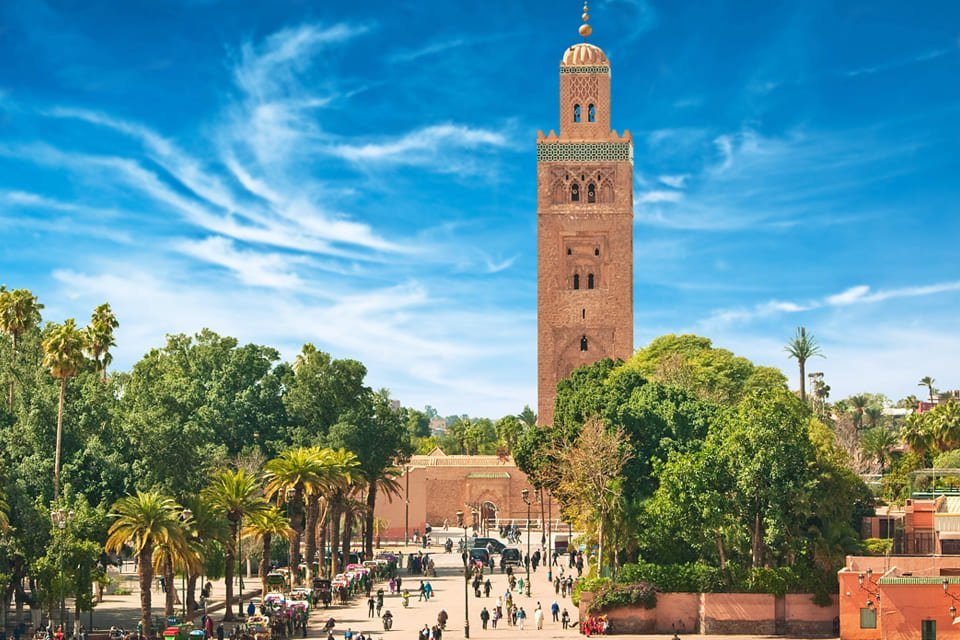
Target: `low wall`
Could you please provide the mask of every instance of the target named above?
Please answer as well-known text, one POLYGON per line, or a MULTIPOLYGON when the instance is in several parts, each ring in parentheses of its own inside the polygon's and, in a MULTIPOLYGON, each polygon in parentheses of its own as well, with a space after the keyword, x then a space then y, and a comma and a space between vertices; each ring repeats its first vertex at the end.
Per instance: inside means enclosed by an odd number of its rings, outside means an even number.
POLYGON ((700 593, 658 593, 656 608, 656 629, 658 633, 681 634, 695 633, 699 631, 700 615, 700 593))
MULTIPOLYGON (((832 598, 832 604, 825 607, 815 605, 812 594, 789 594, 782 598, 769 594, 735 593, 658 593, 656 606, 653 610, 640 607, 620 607, 603 612, 612 623, 615 634, 685 634, 696 633, 720 635, 770 635, 781 634, 797 637, 834 637, 835 621, 839 614, 837 598, 832 598)), ((582 592, 579 609, 581 621, 587 617, 586 609, 594 598, 594 593, 582 592)))
POLYGON ((706 593, 701 596, 703 613, 702 632, 706 634, 734 634, 771 635, 776 633, 776 621, 775 596, 768 594, 738 593, 706 593))

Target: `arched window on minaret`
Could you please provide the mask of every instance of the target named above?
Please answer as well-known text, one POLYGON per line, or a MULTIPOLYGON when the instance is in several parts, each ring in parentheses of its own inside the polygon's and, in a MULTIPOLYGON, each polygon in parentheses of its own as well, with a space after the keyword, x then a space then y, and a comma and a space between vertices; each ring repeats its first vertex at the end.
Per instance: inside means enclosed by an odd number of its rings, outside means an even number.
POLYGON ((579 104, 575 104, 573 110, 573 120, 576 124, 581 122, 581 107, 579 104))
POLYGON ((580 279, 579 274, 574 274, 573 277, 573 289, 575 290, 579 290, 580 286, 580 279))
POLYGON ((587 338, 584 334, 581 338, 580 343, 580 352, 584 352, 588 351, 588 342, 587 338))
POLYGON ((580 198, 580 194, 579 187, 578 183, 573 183, 571 186, 571 202, 579 202, 580 198))
POLYGON ((594 289, 595 281, 594 274, 589 272, 587 280, 587 288, 590 289, 594 289))
POLYGON ((587 193, 587 203, 596 203, 596 189, 595 184, 591 182, 588 184, 587 193))
POLYGON ((596 122, 596 110, 594 104, 588 104, 588 122, 596 122))

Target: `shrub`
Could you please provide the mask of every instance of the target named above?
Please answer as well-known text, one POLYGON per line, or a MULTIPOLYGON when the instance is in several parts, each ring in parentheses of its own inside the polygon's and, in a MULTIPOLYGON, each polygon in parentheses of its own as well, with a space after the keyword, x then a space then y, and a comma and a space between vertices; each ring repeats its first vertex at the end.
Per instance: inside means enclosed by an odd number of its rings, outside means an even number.
POLYGON ((596 593, 605 586, 611 582, 609 578, 583 578, 575 581, 573 587, 571 595, 571 601, 575 606, 579 606, 581 592, 586 591, 596 593))
POLYGON ((664 565, 642 562, 638 563, 625 565, 618 576, 618 582, 626 584, 637 582, 651 582, 660 592, 715 592, 724 590, 724 584, 723 575, 719 568, 709 566, 703 563, 695 563, 664 565))
POLYGON ((602 585, 595 593, 595 597, 588 607, 588 612, 594 614, 618 607, 638 605, 650 610, 656 606, 656 588, 648 582, 638 582, 629 584, 609 583, 602 585))
POLYGON ((893 545, 893 539, 888 539, 869 538, 863 541, 864 552, 870 555, 887 555, 892 551, 893 545))

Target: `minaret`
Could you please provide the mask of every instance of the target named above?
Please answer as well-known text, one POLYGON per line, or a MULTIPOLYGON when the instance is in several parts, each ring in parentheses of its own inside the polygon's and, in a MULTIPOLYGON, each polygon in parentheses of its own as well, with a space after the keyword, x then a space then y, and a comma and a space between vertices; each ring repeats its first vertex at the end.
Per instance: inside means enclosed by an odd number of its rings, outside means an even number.
MULTIPOLYGON (((567 48, 560 64, 560 134, 538 132, 537 146, 538 180, 538 423, 552 425, 557 383, 578 367, 607 357, 628 359, 633 351, 633 138, 627 130, 621 135, 611 129, 611 68, 603 50, 584 41, 567 48)), ((584 39, 592 34, 586 3, 579 32, 584 39)))

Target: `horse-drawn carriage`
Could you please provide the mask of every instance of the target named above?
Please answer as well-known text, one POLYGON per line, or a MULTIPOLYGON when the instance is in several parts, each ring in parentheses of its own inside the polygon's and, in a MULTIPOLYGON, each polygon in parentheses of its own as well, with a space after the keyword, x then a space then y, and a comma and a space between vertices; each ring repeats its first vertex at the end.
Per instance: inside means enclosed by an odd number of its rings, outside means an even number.
POLYGON ((256 615, 249 617, 246 622, 244 633, 245 637, 251 640, 271 640, 271 622, 269 617, 256 615))

